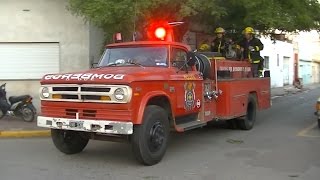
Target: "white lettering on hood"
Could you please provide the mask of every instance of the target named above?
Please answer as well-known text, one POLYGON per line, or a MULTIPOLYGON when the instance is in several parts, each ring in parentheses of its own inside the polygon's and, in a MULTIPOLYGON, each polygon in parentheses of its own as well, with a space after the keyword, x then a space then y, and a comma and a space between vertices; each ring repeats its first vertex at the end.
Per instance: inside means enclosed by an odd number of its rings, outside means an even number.
POLYGON ((79 73, 75 74, 71 74, 55 75, 47 75, 43 78, 46 80, 82 80, 86 81, 90 80, 92 81, 98 79, 110 79, 121 80, 123 79, 125 75, 123 74, 101 74, 83 73, 79 73))

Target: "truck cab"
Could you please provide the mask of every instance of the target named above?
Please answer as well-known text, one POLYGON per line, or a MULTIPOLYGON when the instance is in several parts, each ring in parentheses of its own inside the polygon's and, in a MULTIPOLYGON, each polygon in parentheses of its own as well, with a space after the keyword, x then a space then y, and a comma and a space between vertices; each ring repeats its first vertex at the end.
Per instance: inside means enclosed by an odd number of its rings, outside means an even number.
POLYGON ((38 126, 51 129, 53 142, 60 151, 67 154, 79 153, 84 149, 90 139, 101 140, 126 140, 131 142, 133 152, 137 160, 146 165, 153 165, 160 162, 165 153, 169 138, 170 131, 182 132, 207 125, 209 121, 225 120, 236 121, 240 129, 249 130, 254 126, 257 110, 270 108, 270 77, 258 78, 252 78, 250 63, 244 61, 226 60, 206 54, 200 54, 191 50, 189 46, 181 43, 170 41, 136 41, 134 42, 118 43, 107 45, 100 61, 97 67, 84 72, 80 72, 45 75, 41 81, 40 97, 41 101, 41 114, 38 118, 38 126))

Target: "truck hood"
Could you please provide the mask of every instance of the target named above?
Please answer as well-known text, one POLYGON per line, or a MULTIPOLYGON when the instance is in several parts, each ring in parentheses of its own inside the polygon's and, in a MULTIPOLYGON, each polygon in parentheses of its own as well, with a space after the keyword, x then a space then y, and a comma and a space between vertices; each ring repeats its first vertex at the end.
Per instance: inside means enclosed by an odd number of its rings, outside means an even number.
POLYGON ((88 70, 89 71, 80 72, 57 74, 48 74, 43 77, 40 84, 102 84, 106 83, 111 84, 126 84, 135 81, 161 80, 166 80, 169 78, 170 74, 175 73, 174 69, 165 67, 103 67, 105 68, 100 68, 88 70))

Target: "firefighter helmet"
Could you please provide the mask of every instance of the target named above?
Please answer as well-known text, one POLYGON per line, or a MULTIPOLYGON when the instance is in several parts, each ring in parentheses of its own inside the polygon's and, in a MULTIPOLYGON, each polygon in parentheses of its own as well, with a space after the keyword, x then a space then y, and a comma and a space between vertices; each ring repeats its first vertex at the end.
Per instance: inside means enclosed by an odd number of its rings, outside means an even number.
POLYGON ((199 50, 202 51, 209 51, 210 50, 210 46, 208 44, 204 43, 202 45, 201 43, 199 50))
POLYGON ((251 27, 247 27, 243 30, 243 34, 254 34, 254 29, 251 27))
POLYGON ((225 30, 221 27, 219 27, 215 29, 215 32, 216 34, 221 33, 225 33, 225 30))

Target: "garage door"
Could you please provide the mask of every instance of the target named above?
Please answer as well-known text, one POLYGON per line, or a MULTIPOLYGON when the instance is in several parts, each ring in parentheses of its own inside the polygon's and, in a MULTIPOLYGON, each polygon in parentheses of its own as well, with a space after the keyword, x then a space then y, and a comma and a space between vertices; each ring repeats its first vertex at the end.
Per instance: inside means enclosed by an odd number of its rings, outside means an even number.
POLYGON ((59 60, 60 54, 59 49, 59 43, 0 43, 0 80, 12 80, 35 79, 41 79, 43 75, 50 73, 59 73, 59 60))

